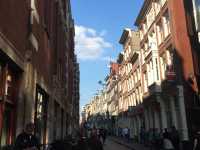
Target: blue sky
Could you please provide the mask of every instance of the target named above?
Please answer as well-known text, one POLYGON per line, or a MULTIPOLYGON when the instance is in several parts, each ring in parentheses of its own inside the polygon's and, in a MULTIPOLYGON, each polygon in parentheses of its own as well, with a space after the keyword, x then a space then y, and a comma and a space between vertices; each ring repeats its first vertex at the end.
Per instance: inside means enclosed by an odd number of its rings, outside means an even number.
POLYGON ((127 27, 130 28, 134 28, 134 22, 137 16, 143 2, 143 0, 71 0, 72 9, 72 13, 75 21, 75 26, 76 36, 75 40, 76 46, 76 52, 78 56, 78 60, 80 64, 80 107, 81 107, 88 103, 91 97, 94 96, 101 87, 98 83, 99 80, 103 80, 109 72, 109 68, 108 67, 110 60, 116 60, 117 56, 122 49, 121 45, 118 42, 122 33, 123 29, 127 27))

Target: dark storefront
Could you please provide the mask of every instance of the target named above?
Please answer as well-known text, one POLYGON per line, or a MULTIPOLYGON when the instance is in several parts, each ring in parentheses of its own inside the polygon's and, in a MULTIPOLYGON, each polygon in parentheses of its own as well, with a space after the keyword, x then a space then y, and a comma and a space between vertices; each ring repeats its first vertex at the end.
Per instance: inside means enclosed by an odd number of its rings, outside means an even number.
POLYGON ((16 115, 16 110, 18 98, 18 93, 20 77, 21 72, 19 68, 5 55, 4 54, 0 54, 1 61, 0 62, 0 143, 1 147, 6 145, 9 144, 13 143, 14 135, 15 135, 16 115))

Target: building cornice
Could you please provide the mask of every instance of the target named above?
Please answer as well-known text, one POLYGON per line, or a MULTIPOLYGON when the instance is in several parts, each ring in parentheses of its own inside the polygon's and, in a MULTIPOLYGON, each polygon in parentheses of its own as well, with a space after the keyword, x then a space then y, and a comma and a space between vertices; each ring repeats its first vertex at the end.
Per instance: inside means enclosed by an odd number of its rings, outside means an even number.
POLYGON ((145 0, 140 11, 138 16, 137 17, 135 23, 136 27, 137 25, 138 27, 141 22, 143 17, 144 17, 148 10, 148 8, 150 4, 153 0, 145 0))

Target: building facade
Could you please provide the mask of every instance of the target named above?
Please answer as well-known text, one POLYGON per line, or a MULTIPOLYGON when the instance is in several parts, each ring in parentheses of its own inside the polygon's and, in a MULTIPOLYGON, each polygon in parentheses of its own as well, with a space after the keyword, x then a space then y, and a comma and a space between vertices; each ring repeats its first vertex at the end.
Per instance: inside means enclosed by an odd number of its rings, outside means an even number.
POLYGON ((29 122, 34 122, 36 126, 35 134, 40 138, 41 143, 46 144, 56 139, 60 139, 64 137, 68 129, 69 125, 70 102, 73 97, 71 89, 72 84, 69 82, 73 80, 71 76, 74 67, 73 63, 74 59, 74 24, 71 13, 70 1, 66 0, 51 1, 45 0, 46 1, 31 0, 18 2, 8 0, 10 1, 1 1, 0 4, 1 11, 0 16, 1 23, 0 24, 0 91, 0 141, 1 146, 13 143, 16 136, 23 131, 25 124, 29 122))
POLYGON ((120 65, 119 78, 120 76, 119 83, 119 90, 118 90, 120 94, 119 99, 119 114, 120 114, 118 118, 118 128, 124 128, 128 127, 130 130, 130 137, 133 138, 138 134, 140 130, 139 126, 137 126, 138 123, 142 125, 144 120, 143 118, 142 111, 138 111, 140 110, 142 109, 142 91, 141 76, 140 55, 140 48, 139 44, 140 40, 138 31, 134 31, 130 29, 124 29, 124 30, 121 37, 119 42, 123 45, 122 58, 121 63, 119 60, 120 65), (137 111, 133 112, 133 109, 137 111))
MULTIPOLYGON (((198 95, 198 67, 197 60, 198 54, 194 48, 199 45, 190 43, 192 39, 189 35, 191 30, 188 27, 191 22, 188 19, 186 2, 182 1, 163 0, 153 1, 146 0, 144 3, 142 8, 136 21, 136 25, 139 27, 141 40, 140 44, 141 48, 142 63, 143 89, 144 95, 143 95, 145 111, 145 125, 146 129, 155 128, 162 129, 174 126, 179 130, 182 141, 188 141, 193 126, 199 126, 195 122, 191 122, 196 120, 194 113, 192 116, 191 110, 198 106, 193 103, 199 101, 198 95)), ((191 4, 189 8, 192 9, 191 4)))
POLYGON ((117 62, 118 66, 118 72, 116 80, 112 80, 114 76, 110 73, 108 77, 108 81, 106 86, 107 92, 107 104, 108 114, 114 115, 116 111, 117 117, 116 128, 123 128, 128 127, 130 130, 130 137, 140 139, 140 135, 141 129, 145 129, 146 132, 153 131, 161 132, 174 126, 179 131, 181 141, 184 143, 192 140, 194 131, 199 130, 200 122, 196 114, 200 114, 200 96, 199 92, 200 82, 200 43, 199 25, 200 23, 199 8, 200 4, 198 0, 181 0, 177 1, 173 0, 145 0, 137 18, 134 24, 138 27, 138 31, 134 31, 130 29, 124 29, 120 41, 123 47, 123 51, 119 54, 117 62), (114 106, 114 98, 118 105, 119 106, 114 106))

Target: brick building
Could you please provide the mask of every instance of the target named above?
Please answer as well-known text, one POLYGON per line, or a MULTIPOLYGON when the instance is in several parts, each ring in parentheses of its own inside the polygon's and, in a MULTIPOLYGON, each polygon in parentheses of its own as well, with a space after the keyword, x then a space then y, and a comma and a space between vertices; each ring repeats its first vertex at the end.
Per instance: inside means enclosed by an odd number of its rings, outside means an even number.
POLYGON ((198 50, 199 45, 197 36, 198 32, 195 30, 194 23, 193 7, 192 2, 182 0, 178 1, 170 0, 145 0, 142 8, 136 20, 136 24, 140 31, 141 43, 140 41, 142 60, 143 92, 144 105, 145 109, 145 124, 146 130, 154 128, 162 129, 174 126, 179 130, 182 141, 189 141, 193 129, 199 127, 199 122, 195 113, 199 113, 199 54, 198 50))
POLYGON ((185 0, 184 1, 185 15, 187 31, 187 34, 189 38, 189 42, 191 46, 191 48, 192 62, 190 62, 193 67, 193 70, 186 81, 189 81, 186 83, 189 83, 188 88, 188 90, 191 95, 189 95, 191 100, 188 104, 187 111, 188 120, 189 129, 191 129, 190 131, 198 129, 200 126, 200 122, 197 115, 195 114, 200 114, 200 50, 199 52, 200 46, 200 39, 199 32, 200 32, 199 28, 200 22, 199 9, 200 3, 196 0, 189 1, 185 0))
MULTIPOLYGON (((180 140, 184 143, 188 143, 188 141, 192 141, 194 131, 200 130, 200 121, 198 115, 200 112, 200 68, 200 15, 200 5, 199 0, 145 0, 136 20, 135 24, 138 28, 138 32, 134 32, 130 29, 125 29, 122 34, 120 41, 123 47, 123 51, 119 55, 117 62, 119 65, 119 72, 117 80, 116 80, 118 92, 114 93, 114 87, 112 83, 112 74, 109 75, 110 79, 105 88, 110 90, 107 93, 106 105, 107 109, 114 99, 114 95, 117 95, 118 106, 109 109, 109 114, 118 110, 118 127, 121 128, 128 127, 131 131, 131 137, 136 137, 140 140, 140 130, 141 128, 150 133, 155 131, 162 132, 166 128, 170 129, 173 125, 177 128, 180 134, 180 140), (139 32, 139 41, 133 36, 139 32), (139 46, 134 48, 132 45, 139 46)), ((192 149, 185 146, 182 147, 186 149, 192 149)), ((97 112, 91 111, 93 115, 97 112)))
POLYGON ((119 88, 118 90, 120 94, 119 99, 119 109, 118 126, 122 128, 128 127, 130 130, 130 137, 132 138, 138 133, 140 129, 139 126, 142 126, 143 118, 143 113, 138 111, 134 113, 130 111, 134 109, 140 110, 143 99, 142 98, 142 92, 141 77, 140 56, 140 47, 139 42, 140 44, 139 32, 126 28, 123 32, 119 42, 123 46, 123 50, 122 52, 123 56, 120 65, 119 70, 119 88))
POLYGON ((69 127, 70 109, 73 98, 73 94, 72 89, 73 85, 74 51, 74 23, 71 15, 70 0, 53 0, 51 1, 47 0, 41 1, 37 0, 17 1, 8 0, 8 1, 0 1, 0 75, 0 142, 1 146, 13 143, 14 138, 22 131, 26 123, 31 121, 35 123, 36 127, 35 133, 44 144, 50 142, 55 139, 59 139, 64 137, 69 127))

